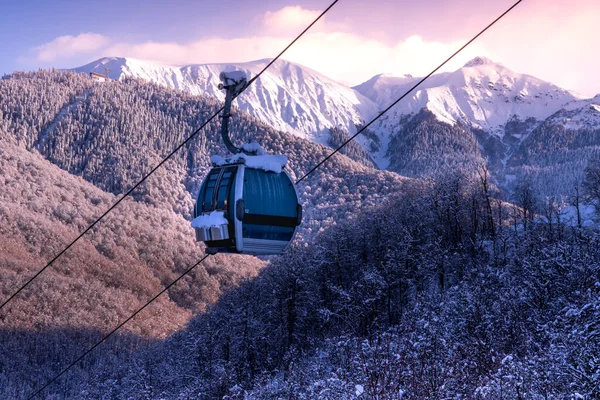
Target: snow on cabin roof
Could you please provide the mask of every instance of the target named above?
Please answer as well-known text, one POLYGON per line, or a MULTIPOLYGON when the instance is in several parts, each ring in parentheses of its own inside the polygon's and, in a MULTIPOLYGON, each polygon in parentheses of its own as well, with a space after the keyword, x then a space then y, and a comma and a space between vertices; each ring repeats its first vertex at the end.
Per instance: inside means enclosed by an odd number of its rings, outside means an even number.
POLYGON ((267 154, 264 148, 259 144, 255 142, 244 144, 240 146, 245 152, 253 153, 255 155, 249 155, 242 153, 237 154, 229 158, 224 158, 220 156, 216 155, 211 156, 211 163, 215 166, 220 166, 235 163, 242 163, 248 167, 258 169, 280 173, 287 163, 288 160, 286 156, 280 155, 273 155, 267 154))
POLYGON ((251 143, 247 143, 240 146, 245 152, 253 153, 256 155, 265 155, 267 154, 265 150, 259 143, 253 142, 251 143))
POLYGON ((226 159, 217 155, 210 156, 211 163, 215 166, 220 166, 235 163, 242 163, 248 167, 256 169, 260 169, 277 173, 281 173, 288 160, 286 156, 280 155, 270 155, 266 154, 254 156, 251 156, 241 153, 226 159))

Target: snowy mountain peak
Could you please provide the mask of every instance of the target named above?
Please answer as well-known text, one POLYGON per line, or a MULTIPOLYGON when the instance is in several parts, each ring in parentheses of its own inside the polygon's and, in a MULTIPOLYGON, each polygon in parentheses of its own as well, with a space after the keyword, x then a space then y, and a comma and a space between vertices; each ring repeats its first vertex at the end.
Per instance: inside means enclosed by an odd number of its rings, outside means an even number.
POLYGON ((482 65, 491 64, 495 64, 493 61, 485 57, 478 56, 467 62, 463 67, 463 68, 467 68, 474 67, 482 65))
POLYGON ((390 78, 388 79, 407 78, 412 78, 414 77, 410 74, 407 74, 399 75, 395 73, 388 72, 386 73, 382 73, 375 76, 371 79, 383 79, 390 78))
MULTIPOLYGON (((329 136, 329 128, 341 126, 352 133, 356 131, 355 125, 363 123, 375 114, 377 109, 375 104, 356 91, 332 80, 324 75, 303 66, 279 59, 250 87, 236 100, 238 107, 276 129, 290 132, 302 137, 307 137, 318 142, 325 143, 329 136)), ((118 57, 106 57, 73 70, 77 72, 96 72, 104 74, 106 68, 110 68, 109 77, 118 80, 128 77, 140 78, 168 87, 185 91, 193 95, 208 95, 223 101, 225 95, 218 87, 220 73, 238 70, 251 77, 261 72, 273 59, 264 59, 243 63, 209 64, 197 64, 178 67, 159 65, 135 59, 118 57)))
MULTIPOLYGON (((473 127, 501 135, 507 120, 512 118, 525 119, 532 117, 538 120, 543 120, 562 108, 568 103, 577 99, 576 95, 547 82, 528 75, 517 73, 502 65, 483 57, 477 57, 455 72, 436 74, 432 76, 395 107, 397 115, 413 114, 425 108, 432 112, 438 120, 450 124, 461 122, 473 127)), ((358 91, 377 103, 380 108, 388 105, 410 89, 420 78, 387 78, 379 75, 356 87, 358 91)))
MULTIPOLYGON (((84 73, 95 72, 104 74, 107 67, 109 70, 108 76, 114 80, 118 80, 126 76, 139 77, 148 80, 153 80, 153 78, 161 74, 165 70, 172 69, 175 67, 154 64, 150 61, 146 61, 133 58, 115 57, 104 57, 100 59, 73 70, 77 72, 86 72, 84 73)), ((155 83, 165 84, 159 80, 155 83)))
MULTIPOLYGON (((378 161, 387 158, 386 138, 395 132, 406 118, 426 109, 439 121, 450 125, 461 124, 487 133, 502 141, 506 134, 506 125, 508 121, 536 121, 540 123, 561 110, 569 110, 569 116, 560 114, 560 123, 564 120, 569 122, 571 126, 591 126, 599 121, 599 108, 594 107, 598 102, 583 99, 574 93, 532 76, 516 72, 500 64, 483 57, 476 57, 458 70, 433 75, 411 92, 387 114, 373 125, 372 129, 379 137, 379 141, 384 144, 378 154, 373 154, 381 168, 387 168, 386 163, 378 161)), ((354 88, 376 103, 380 109, 384 109, 406 93, 418 82, 420 78, 406 78, 377 75, 354 88)))

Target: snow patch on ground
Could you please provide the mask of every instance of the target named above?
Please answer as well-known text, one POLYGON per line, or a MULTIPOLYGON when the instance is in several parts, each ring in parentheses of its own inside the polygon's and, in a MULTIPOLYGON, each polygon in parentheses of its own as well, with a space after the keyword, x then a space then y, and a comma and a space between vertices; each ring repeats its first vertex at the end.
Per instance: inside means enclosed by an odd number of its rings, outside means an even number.
MULTIPOLYGON (((579 212, 581 220, 581 226, 584 228, 591 228, 600 227, 600 216, 596 207, 592 204, 581 203, 579 206, 579 212)), ((578 227, 577 208, 573 205, 562 208, 559 212, 559 218, 555 215, 552 216, 552 223, 555 224, 559 222, 571 227, 578 227)), ((548 223, 548 216, 541 215, 535 219, 537 222, 548 223)))
POLYGON ((364 393, 364 389, 363 385, 361 385, 357 384, 356 386, 355 384, 355 394, 356 396, 360 396, 364 393))
MULTIPOLYGON (((579 210, 583 227, 591 228, 597 225, 598 216, 597 211, 595 206, 591 204, 579 204, 579 210)), ((569 206, 561 210, 561 218, 567 225, 572 226, 577 226, 577 207, 573 206, 569 206)))

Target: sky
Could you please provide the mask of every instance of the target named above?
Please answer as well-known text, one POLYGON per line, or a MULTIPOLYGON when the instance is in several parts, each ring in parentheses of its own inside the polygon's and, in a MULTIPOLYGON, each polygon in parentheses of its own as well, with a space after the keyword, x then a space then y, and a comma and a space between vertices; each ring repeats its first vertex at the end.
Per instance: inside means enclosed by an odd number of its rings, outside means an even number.
MULTIPOLYGON (((70 0, 27 1, 5 0, 0 10, 0 73, 43 68, 74 68, 106 56, 130 57, 168 65, 203 63, 242 62, 274 57, 323 10, 330 4, 332 0, 266 0, 260 1, 228 0, 109 0, 86 2, 70 0)), ((379 73, 425 75, 495 18, 512 5, 515 0, 340 0, 283 58, 309 67, 345 84, 357 85, 379 73)), ((485 56, 518 72, 529 74, 590 97, 600 93, 600 53, 597 49, 598 35, 595 27, 600 16, 600 0, 525 0, 456 58, 441 71, 454 71, 476 56, 485 56)))

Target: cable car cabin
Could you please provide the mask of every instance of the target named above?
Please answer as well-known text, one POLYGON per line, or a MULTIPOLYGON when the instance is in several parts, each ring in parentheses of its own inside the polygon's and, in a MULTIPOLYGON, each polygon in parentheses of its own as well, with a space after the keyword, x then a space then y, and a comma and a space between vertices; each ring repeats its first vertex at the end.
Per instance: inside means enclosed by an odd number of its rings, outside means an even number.
POLYGON ((197 241, 202 241, 207 245, 206 253, 213 254, 220 252, 259 255, 281 254, 291 243, 302 218, 302 210, 295 187, 289 175, 284 170, 279 173, 247 166, 242 158, 239 163, 227 163, 213 168, 206 177, 200 189, 194 212, 194 220, 191 225, 195 228, 197 241))

